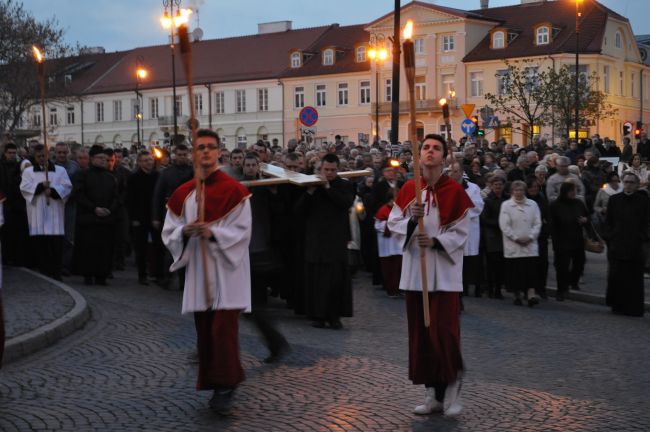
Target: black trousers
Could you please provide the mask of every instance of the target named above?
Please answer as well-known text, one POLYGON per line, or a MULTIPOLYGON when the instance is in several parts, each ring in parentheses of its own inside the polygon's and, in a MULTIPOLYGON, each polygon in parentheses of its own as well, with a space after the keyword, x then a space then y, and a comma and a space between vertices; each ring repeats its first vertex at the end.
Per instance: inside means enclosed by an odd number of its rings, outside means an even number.
POLYGON ((252 308, 252 312, 250 316, 258 330, 265 340, 265 344, 272 353, 276 353, 284 346, 288 344, 285 338, 277 328, 272 314, 267 307, 267 290, 272 280, 277 280, 275 272, 271 270, 267 271, 261 271, 251 270, 252 308))
POLYGON ((487 264, 487 277, 489 285, 498 288, 505 283, 505 259, 502 250, 497 252, 488 252, 486 256, 487 264))
MULTIPOLYGON (((149 255, 149 239, 151 239, 152 244, 157 245, 160 243, 159 232, 153 228, 150 224, 142 225, 132 227, 131 232, 135 255, 139 278, 146 278, 147 274, 147 266, 149 255)), ((156 263, 155 268, 159 267, 156 263)))
POLYGON ((557 288, 559 292, 566 293, 569 289, 569 287, 576 287, 583 272, 586 258, 584 249, 580 248, 581 249, 569 250, 555 250, 554 263, 557 281, 557 288))
POLYGON ((537 280, 535 288, 538 294, 542 295, 546 294, 546 288, 548 273, 548 266, 549 262, 548 257, 548 238, 539 238, 538 241, 539 255, 537 261, 537 280))
POLYGON ((38 235, 32 237, 32 243, 37 264, 39 271, 43 274, 54 279, 61 280, 61 271, 63 264, 63 247, 64 235, 38 235))

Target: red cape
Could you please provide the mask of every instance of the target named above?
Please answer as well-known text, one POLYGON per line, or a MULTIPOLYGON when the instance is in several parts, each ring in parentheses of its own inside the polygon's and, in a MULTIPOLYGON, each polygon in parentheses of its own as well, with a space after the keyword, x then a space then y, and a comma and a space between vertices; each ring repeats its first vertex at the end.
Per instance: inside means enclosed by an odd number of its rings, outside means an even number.
POLYGON ((375 216, 376 219, 382 221, 388 220, 388 218, 392 209, 393 208, 387 205, 389 204, 386 204, 380 208, 377 212, 375 216))
MULTIPOLYGON (((434 187, 428 190, 429 196, 433 203, 438 209, 440 220, 440 226, 444 228, 454 223, 463 217, 469 209, 474 207, 472 202, 461 185, 447 176, 443 174, 434 187)), ((409 180, 401 189, 394 203, 405 213, 410 205, 415 202, 415 184, 414 180, 409 180)), ((425 180, 421 176, 421 190, 427 190, 427 185, 425 180)))
MULTIPOLYGON (((205 222, 214 222, 219 220, 228 214, 244 200, 250 196, 250 192, 240 183, 218 169, 205 180, 205 222)), ((178 217, 182 216, 185 202, 191 193, 195 188, 196 180, 192 179, 176 189, 168 201, 167 205, 168 209, 178 217)))

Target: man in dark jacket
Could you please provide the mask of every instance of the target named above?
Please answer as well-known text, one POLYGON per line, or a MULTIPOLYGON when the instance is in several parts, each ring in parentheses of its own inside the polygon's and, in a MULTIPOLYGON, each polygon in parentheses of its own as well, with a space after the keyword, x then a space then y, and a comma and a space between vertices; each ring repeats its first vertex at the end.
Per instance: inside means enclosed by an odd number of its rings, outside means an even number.
POLYGON ((17 156, 17 145, 8 142, 5 146, 4 153, 0 159, 0 190, 5 194, 4 213, 5 223, 2 228, 2 261, 6 264, 20 266, 29 266, 30 245, 28 224, 25 200, 20 191, 21 176, 20 165, 17 156))
POLYGON ((502 232, 499 226, 499 216, 502 203, 510 198, 504 191, 505 181, 502 176, 495 176, 490 179, 489 185, 491 191, 486 198, 484 207, 480 217, 480 228, 486 254, 489 295, 492 298, 502 299, 501 287, 505 282, 505 260, 504 256, 502 232))
POLYGON ((354 200, 354 191, 351 183, 338 177, 339 158, 333 154, 327 154, 323 157, 319 175, 324 183, 317 187, 311 187, 300 197, 297 207, 306 222, 305 249, 306 273, 306 307, 307 315, 314 320, 314 327, 324 328, 327 322, 332 329, 342 329, 340 318, 352 316, 352 295, 350 275, 347 266, 347 244, 350 238, 349 212, 354 200))
POLYGON ((117 153, 121 154, 121 149, 117 152, 107 147, 104 151, 107 157, 107 169, 115 178, 117 183, 118 199, 118 207, 114 215, 115 221, 114 260, 114 265, 111 267, 117 270, 124 270, 125 260, 129 242, 129 227, 128 216, 125 204, 127 188, 127 180, 131 173, 129 170, 119 163, 117 153))
POLYGON ((137 163, 137 170, 127 180, 126 206, 131 224, 132 238, 138 271, 138 280, 141 285, 148 285, 147 276, 147 257, 149 238, 153 244, 160 241, 158 231, 153 229, 150 202, 148 198, 152 196, 159 174, 154 168, 154 160, 151 154, 145 150, 138 154, 137 163))
POLYGON ((86 171, 79 172, 75 179, 73 192, 77 206, 76 229, 74 256, 76 271, 84 276, 84 283, 89 285, 94 282, 100 285, 107 285, 106 280, 111 270, 115 237, 115 229, 116 215, 119 208, 119 200, 117 180, 107 169, 107 156, 101 146, 95 145, 90 149, 91 167, 86 171))

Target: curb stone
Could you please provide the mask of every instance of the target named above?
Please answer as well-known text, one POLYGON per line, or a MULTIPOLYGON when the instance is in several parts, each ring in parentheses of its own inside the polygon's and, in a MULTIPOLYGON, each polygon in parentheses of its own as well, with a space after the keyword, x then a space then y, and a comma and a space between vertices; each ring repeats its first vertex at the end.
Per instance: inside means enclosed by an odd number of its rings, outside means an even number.
POLYGON ((91 313, 85 298, 78 292, 67 285, 26 268, 19 268, 17 269, 31 275, 42 279, 67 293, 74 300, 74 306, 62 316, 42 326, 23 334, 7 340, 5 344, 4 359, 4 364, 14 361, 20 358, 52 345, 58 341, 84 326, 90 317, 91 313))
MULTIPOLYGON (((602 295, 596 294, 580 291, 574 291, 570 290, 569 292, 565 293, 565 299, 581 302, 585 303, 598 305, 602 306, 606 306, 606 297, 602 295)), ((557 287, 547 286, 546 291, 554 296, 555 296, 557 292, 557 287)), ((644 302, 645 311, 650 312, 650 302, 644 302)))

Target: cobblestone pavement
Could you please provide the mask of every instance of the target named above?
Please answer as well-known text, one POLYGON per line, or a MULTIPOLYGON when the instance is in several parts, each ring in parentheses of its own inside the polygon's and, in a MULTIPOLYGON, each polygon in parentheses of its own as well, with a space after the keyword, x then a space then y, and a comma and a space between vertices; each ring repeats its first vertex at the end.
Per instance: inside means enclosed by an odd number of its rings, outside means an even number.
POLYGON ((317 330, 276 304, 281 326, 295 349, 283 364, 269 367, 261 362, 267 353, 248 320, 242 320, 241 342, 247 380, 238 390, 234 415, 224 420, 207 409, 208 394, 194 391, 196 367, 186 359, 194 347, 194 328, 190 317, 180 317, 180 293, 133 285, 122 272, 109 288, 74 286, 87 297, 94 316, 84 328, 50 348, 9 365, 0 372, 0 430, 131 431, 204 431, 210 430, 267 431, 650 431, 650 413, 646 390, 650 387, 650 319, 613 316, 603 307, 570 302, 546 302, 534 309, 513 306, 509 301, 467 298, 463 320, 463 347, 467 368, 463 391, 466 409, 457 420, 440 416, 416 417, 410 409, 422 400, 423 388, 411 385, 406 378, 406 328, 403 301, 388 299, 362 276, 355 281, 356 318, 344 320, 344 331, 317 330))
POLYGON ((6 325, 7 339, 21 335, 53 321, 62 316, 74 306, 74 300, 66 292, 42 279, 15 268, 4 266, 3 271, 3 299, 6 325))

